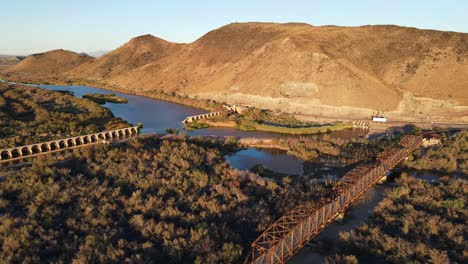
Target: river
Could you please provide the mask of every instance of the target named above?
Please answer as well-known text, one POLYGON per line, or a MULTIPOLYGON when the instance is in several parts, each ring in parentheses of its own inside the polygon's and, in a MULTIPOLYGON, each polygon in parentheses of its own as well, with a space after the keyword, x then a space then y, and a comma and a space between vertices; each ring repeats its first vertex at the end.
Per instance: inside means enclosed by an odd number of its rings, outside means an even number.
MULTIPOLYGON (((114 94, 129 101, 125 104, 105 103, 103 106, 107 108, 117 117, 124 119, 133 124, 143 123, 142 134, 149 133, 165 134, 167 128, 177 129, 186 134, 192 136, 211 136, 222 137, 226 136, 239 137, 254 137, 267 138, 290 137, 298 137, 298 135, 291 135, 271 132, 255 131, 243 131, 232 128, 214 128, 200 129, 193 131, 184 131, 182 120, 188 116, 201 114, 207 112, 206 110, 142 96, 121 93, 93 87, 84 86, 30 85, 50 90, 63 90, 73 92, 74 96, 81 98, 84 94, 91 93, 114 94)), ((261 164, 273 171, 293 175, 299 175, 303 174, 303 161, 297 158, 287 155, 284 151, 252 148, 240 151, 225 158, 234 167, 241 170, 248 169, 257 164, 261 164)), ((326 135, 329 137, 348 139, 357 137, 363 134, 363 130, 357 129, 346 129, 346 130, 330 132, 326 135)), ((322 135, 307 135, 307 137, 318 137, 322 135)))
MULTIPOLYGON (((50 90, 66 90, 74 93, 74 96, 81 98, 84 94, 89 93, 115 94, 120 97, 127 99, 128 103, 124 104, 106 103, 103 106, 111 110, 114 116, 122 118, 133 124, 143 123, 143 128, 140 133, 150 133, 165 134, 167 128, 177 129, 188 135, 195 136, 211 136, 222 137, 226 136, 239 137, 259 137, 266 138, 289 137, 298 137, 298 135, 291 135, 278 133, 258 131, 243 131, 232 128, 214 128, 200 129, 193 131, 184 131, 182 120, 189 116, 207 113, 206 110, 142 96, 121 93, 93 87, 72 85, 73 86, 41 85, 30 85, 50 90)), ((349 129, 341 131, 331 132, 330 136, 335 137, 350 138, 362 132, 355 130, 349 129)))

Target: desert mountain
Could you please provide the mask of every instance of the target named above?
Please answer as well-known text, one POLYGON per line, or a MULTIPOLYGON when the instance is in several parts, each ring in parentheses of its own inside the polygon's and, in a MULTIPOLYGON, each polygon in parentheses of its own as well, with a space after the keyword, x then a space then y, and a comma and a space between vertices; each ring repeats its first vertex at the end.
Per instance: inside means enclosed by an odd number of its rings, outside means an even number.
POLYGON ((129 73, 132 70, 159 60, 164 57, 170 54, 174 54, 180 48, 180 44, 171 43, 151 35, 145 35, 134 38, 124 45, 115 50, 108 53, 94 60, 84 64, 71 71, 69 75, 75 75, 86 79, 109 80, 118 76, 129 73))
POLYGON ((31 80, 35 79, 54 78, 62 75, 66 72, 77 67, 82 64, 93 60, 93 58, 85 54, 80 54, 70 51, 59 49, 61 50, 54 50, 43 53, 34 54, 26 57, 25 59, 12 67, 7 69, 4 73, 8 78, 17 79, 17 78, 31 80))
MULTIPOLYGON (((402 115, 417 115, 421 118, 446 114, 446 110, 468 105, 468 34, 392 26, 373 26, 351 27, 325 26, 316 27, 306 24, 291 23, 285 24, 263 23, 233 23, 212 31, 190 44, 174 44, 149 35, 135 38, 119 48, 95 60, 90 60, 63 74, 68 79, 86 79, 136 93, 147 90, 158 90, 171 91, 192 96, 253 105, 260 107, 300 113, 333 116, 366 115, 376 110, 390 111, 402 115)), ((16 72, 21 63, 8 70, 16 72)), ((467 111, 463 110, 456 115, 466 115, 467 111)))
POLYGON ((25 58, 24 56, 20 56, 4 55, 0 55, 0 71, 6 69, 15 65, 25 58))

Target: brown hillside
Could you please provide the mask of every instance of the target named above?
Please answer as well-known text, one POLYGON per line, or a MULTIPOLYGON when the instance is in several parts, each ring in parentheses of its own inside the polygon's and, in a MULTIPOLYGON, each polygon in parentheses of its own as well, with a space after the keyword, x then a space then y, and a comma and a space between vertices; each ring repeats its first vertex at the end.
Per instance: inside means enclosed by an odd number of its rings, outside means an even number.
POLYGON ((51 78, 63 75, 65 72, 75 68, 84 63, 94 60, 95 59, 85 54, 80 54, 73 52, 60 49, 38 54, 34 54, 27 57, 19 63, 7 69, 4 73, 8 78, 17 79, 51 78))
POLYGON ((391 26, 364 26, 360 27, 314 26, 296 23, 283 24, 265 23, 233 23, 212 31, 190 44, 174 44, 149 35, 138 37, 110 53, 81 65, 65 74, 66 78, 101 82, 124 90, 138 93, 145 90, 162 90, 228 102, 249 104, 264 108, 315 115, 362 118, 377 110, 390 111, 395 115, 431 119, 436 116, 450 115, 456 118, 466 116, 468 112, 456 104, 468 107, 468 34, 391 26))
POLYGON ((87 79, 91 78, 99 80, 104 80, 107 78, 112 78, 128 72, 134 69, 156 61, 178 50, 181 44, 171 43, 151 35, 145 35, 134 38, 124 45, 115 50, 104 55, 77 68, 70 72, 70 75, 82 76, 82 77, 87 79))
POLYGON ((165 57, 121 75, 108 79, 109 83, 132 89, 161 89, 180 92, 208 98, 215 98, 268 106, 286 104, 289 110, 302 112, 310 104, 319 105, 346 106, 388 111, 397 109, 405 92, 421 97, 455 100, 464 105, 468 104, 466 88, 468 83, 467 34, 387 26, 341 27, 332 26, 318 27, 302 24, 245 23, 228 25, 208 33, 193 43, 185 46, 165 57))

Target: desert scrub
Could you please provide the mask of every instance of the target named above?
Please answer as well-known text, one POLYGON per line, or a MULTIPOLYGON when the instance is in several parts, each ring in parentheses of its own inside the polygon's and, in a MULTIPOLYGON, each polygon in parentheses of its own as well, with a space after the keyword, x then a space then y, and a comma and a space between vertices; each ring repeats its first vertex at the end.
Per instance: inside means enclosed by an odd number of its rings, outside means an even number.
MULTIPOLYGON (((386 197, 380 203, 367 223, 352 231, 340 233, 341 242, 337 248, 339 255, 356 255, 360 263, 466 263, 466 238, 468 234, 465 226, 468 215, 465 202, 468 198, 467 186, 463 180, 451 180, 447 177, 443 178, 439 184, 434 185, 409 177, 403 174, 401 179, 397 181, 397 188, 386 192, 386 197)), ((336 263, 331 256, 328 263, 336 263)))
POLYGON ((426 149, 420 149, 414 152, 404 164, 406 168, 421 170, 437 171, 447 173, 460 172, 464 174, 468 174, 468 131, 460 131, 450 136, 443 135, 441 139, 441 146, 436 146, 426 149))

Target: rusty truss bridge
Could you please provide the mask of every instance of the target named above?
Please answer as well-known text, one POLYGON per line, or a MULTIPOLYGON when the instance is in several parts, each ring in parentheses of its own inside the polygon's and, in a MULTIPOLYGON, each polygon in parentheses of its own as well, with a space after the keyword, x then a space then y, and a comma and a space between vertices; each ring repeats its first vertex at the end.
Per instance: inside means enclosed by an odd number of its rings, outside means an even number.
POLYGON ((399 146, 388 149, 378 154, 377 161, 373 164, 361 165, 353 169, 342 177, 333 188, 333 193, 329 198, 324 198, 313 205, 306 206, 302 205, 295 208, 269 226, 252 244, 250 253, 244 263, 268 264, 271 263, 284 263, 295 254, 307 243, 336 218, 344 213, 348 206, 376 183, 386 177, 389 171, 421 145, 422 140, 421 136, 406 135, 402 137, 399 142, 399 146))

